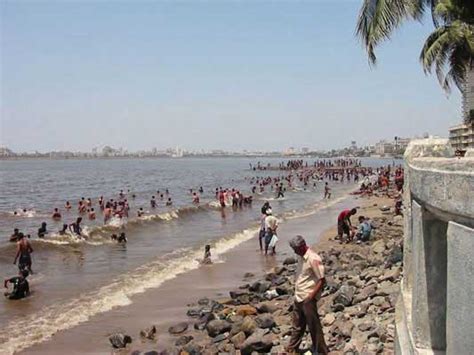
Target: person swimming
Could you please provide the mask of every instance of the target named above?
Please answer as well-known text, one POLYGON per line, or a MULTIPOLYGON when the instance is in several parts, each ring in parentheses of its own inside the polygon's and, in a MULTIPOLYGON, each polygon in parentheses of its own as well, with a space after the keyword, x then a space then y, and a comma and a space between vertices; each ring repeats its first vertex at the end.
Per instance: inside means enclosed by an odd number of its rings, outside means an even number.
POLYGON ((137 212, 137 216, 139 217, 143 217, 145 212, 144 212, 142 207, 141 206, 137 212))
POLYGON ((212 264, 211 253, 210 249, 211 247, 210 245, 206 245, 205 248, 204 254, 204 258, 202 259, 201 264, 212 264))
POLYGON ((61 229, 58 233, 59 235, 63 235, 67 234, 68 225, 67 224, 63 224, 62 231, 61 229))
POLYGON ((156 203, 155 196, 152 196, 151 200, 150 201, 151 208, 156 208, 157 204, 156 203))
POLYGON ((72 207, 69 201, 66 201, 65 208, 66 210, 70 210, 72 207))
POLYGON ((111 238, 113 241, 117 241, 119 243, 127 243, 127 241, 128 241, 124 232, 122 232, 118 237, 116 234, 112 234, 111 237, 111 238))
POLYGON ((74 234, 78 236, 82 236, 82 229, 80 225, 82 221, 82 217, 78 217, 75 222, 69 225, 69 230, 74 234))
POLYGON ((44 238, 47 233, 48 233, 47 228, 47 224, 46 222, 42 222, 41 226, 38 230, 38 232, 37 234, 39 238, 44 238))
POLYGON ((61 215, 61 214, 58 209, 59 208, 54 208, 54 211, 52 215, 52 219, 56 220, 60 220, 62 216, 61 215))
POLYGON ((171 198, 168 198, 167 203, 166 201, 166 206, 172 206, 172 202, 171 198))
POLYGON ((88 216, 89 220, 95 220, 96 218, 96 214, 94 208, 91 208, 88 213, 88 216))
POLYGON ((19 270, 19 276, 14 277, 4 280, 4 287, 7 288, 9 283, 13 285, 13 288, 11 292, 4 292, 4 296, 11 300, 16 300, 24 298, 29 295, 29 284, 26 278, 29 276, 28 270, 19 270))
POLYGON ((27 269, 32 274, 32 266, 31 253, 34 251, 29 242, 21 232, 17 244, 17 251, 14 260, 13 264, 16 264, 18 260, 18 266, 19 270, 23 270, 27 269))
POLYGON ((17 242, 19 239, 19 237, 21 233, 20 233, 18 228, 15 228, 13 234, 10 236, 9 241, 12 242, 17 242))

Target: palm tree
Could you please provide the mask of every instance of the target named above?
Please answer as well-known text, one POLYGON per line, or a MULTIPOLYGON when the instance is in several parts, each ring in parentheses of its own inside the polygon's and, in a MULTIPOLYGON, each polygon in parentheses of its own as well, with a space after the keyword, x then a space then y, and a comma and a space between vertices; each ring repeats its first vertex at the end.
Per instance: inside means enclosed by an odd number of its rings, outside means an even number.
POLYGON ((474 0, 364 0, 359 15, 356 31, 366 47, 370 63, 375 64, 377 59, 375 53, 375 47, 385 40, 389 39, 395 29, 399 27, 404 21, 411 20, 421 21, 427 11, 431 14, 435 29, 426 40, 420 55, 420 59, 425 73, 430 73, 434 69, 443 88, 449 92, 452 82, 461 90, 466 77, 466 72, 474 68, 474 0))

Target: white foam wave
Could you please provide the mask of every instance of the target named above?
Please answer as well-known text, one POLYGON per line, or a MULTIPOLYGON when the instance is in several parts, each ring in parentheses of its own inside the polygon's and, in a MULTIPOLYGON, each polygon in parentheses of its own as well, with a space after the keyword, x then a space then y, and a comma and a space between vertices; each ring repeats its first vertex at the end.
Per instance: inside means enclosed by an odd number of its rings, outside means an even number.
MULTIPOLYGON (((202 250, 188 250, 181 257, 173 258, 165 262, 159 260, 142 266, 120 277, 110 284, 102 287, 98 290, 83 294, 77 298, 63 303, 49 306, 36 313, 12 321, 0 330, 0 354, 12 354, 27 348, 34 344, 46 341, 59 331, 71 328, 89 320, 92 316, 109 311, 117 307, 122 307, 131 304, 131 297, 137 294, 142 293, 151 288, 157 288, 164 282, 173 278, 180 274, 196 268, 200 266, 198 259, 202 256, 202 250)), ((244 242, 252 238, 256 235, 258 228, 253 228, 220 240, 214 244, 213 254, 217 257, 244 242)))

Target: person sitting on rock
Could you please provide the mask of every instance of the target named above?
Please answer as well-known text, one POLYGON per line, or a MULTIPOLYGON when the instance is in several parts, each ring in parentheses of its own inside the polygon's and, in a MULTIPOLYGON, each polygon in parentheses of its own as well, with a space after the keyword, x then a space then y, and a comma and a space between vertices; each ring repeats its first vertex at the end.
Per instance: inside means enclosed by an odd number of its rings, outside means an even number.
POLYGON ((295 353, 298 349, 306 332, 308 326, 312 341, 312 354, 328 354, 328 348, 325 342, 323 330, 319 317, 317 307, 317 302, 320 297, 325 281, 325 270, 320 256, 314 251, 308 247, 305 240, 302 236, 298 235, 290 241, 290 246, 298 257, 298 263, 295 276, 295 297, 292 316, 293 318, 293 327, 290 340, 286 348, 289 353, 295 353))
POLYGON ((359 216, 358 221, 359 219, 359 224, 357 232, 355 236, 358 243, 368 241, 370 238, 372 227, 371 223, 369 219, 364 217, 365 216, 359 216))

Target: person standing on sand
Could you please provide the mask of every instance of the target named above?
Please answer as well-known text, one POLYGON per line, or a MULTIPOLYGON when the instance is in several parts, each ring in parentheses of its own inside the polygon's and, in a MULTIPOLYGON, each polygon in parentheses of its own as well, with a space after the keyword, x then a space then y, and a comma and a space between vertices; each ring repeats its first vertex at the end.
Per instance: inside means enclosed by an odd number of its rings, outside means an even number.
POLYGON ((292 316, 293 320, 293 327, 290 341, 286 348, 289 353, 295 353, 298 349, 301 343, 307 326, 311 335, 312 343, 312 354, 328 354, 329 350, 325 342, 324 335, 317 308, 317 301, 320 297, 325 281, 325 272, 321 257, 314 251, 307 246, 306 242, 302 236, 298 235, 289 242, 290 246, 298 256, 298 263, 295 276, 295 299, 292 316))
POLYGON ((331 192, 330 192, 331 190, 328 184, 328 182, 325 183, 324 192, 324 197, 322 198, 327 199, 325 198, 330 199, 331 197, 331 192))

